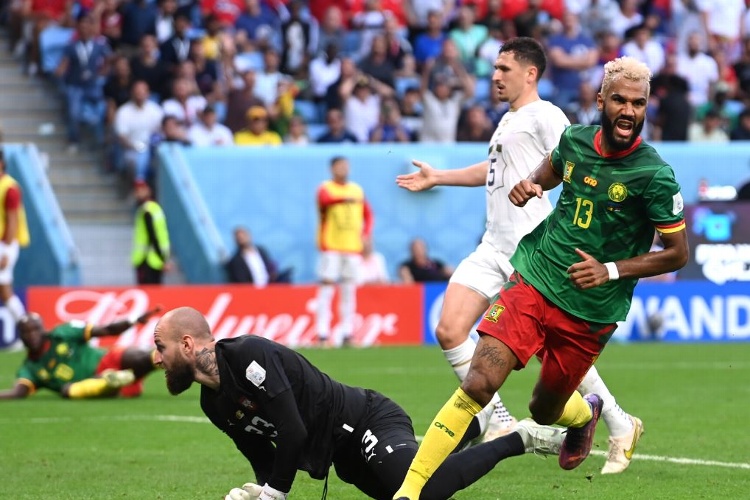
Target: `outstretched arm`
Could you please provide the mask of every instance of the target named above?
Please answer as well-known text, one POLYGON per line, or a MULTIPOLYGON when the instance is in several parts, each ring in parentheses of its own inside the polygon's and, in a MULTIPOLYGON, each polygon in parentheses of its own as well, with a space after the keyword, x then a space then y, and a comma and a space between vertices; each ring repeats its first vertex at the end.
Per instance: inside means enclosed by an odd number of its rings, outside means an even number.
POLYGON ((25 398, 31 394, 31 391, 28 385, 22 382, 17 381, 14 387, 8 390, 0 391, 0 400, 21 399, 25 398))
POLYGON ((158 314, 162 308, 160 305, 155 308, 148 311, 134 320, 124 320, 115 322, 102 326, 96 326, 91 329, 91 337, 113 336, 121 334, 136 324, 145 324, 154 314, 158 314))
POLYGON ((487 160, 464 168, 458 169, 439 170, 434 168, 429 164, 425 162, 413 159, 412 164, 421 170, 408 174, 397 176, 396 181, 398 186, 414 192, 428 190, 437 185, 476 187, 485 185, 489 164, 487 160))

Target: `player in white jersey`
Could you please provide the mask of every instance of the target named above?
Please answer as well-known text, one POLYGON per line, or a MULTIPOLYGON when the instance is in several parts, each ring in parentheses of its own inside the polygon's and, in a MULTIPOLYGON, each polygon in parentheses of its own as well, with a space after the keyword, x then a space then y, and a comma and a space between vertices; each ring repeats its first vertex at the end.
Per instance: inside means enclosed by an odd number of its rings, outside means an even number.
MULTIPOLYGON (((426 190, 438 185, 471 186, 486 186, 487 214, 486 230, 477 249, 460 263, 450 280, 445 295, 436 335, 446 357, 461 381, 466 377, 476 345, 469 333, 514 270, 508 260, 516 249, 518 242, 547 216, 552 208, 547 196, 530 200, 522 210, 515 206, 508 199, 509 190, 520 180, 527 178, 557 144, 562 133, 570 123, 562 111, 552 104, 539 98, 537 84, 546 66, 546 58, 541 46, 532 38, 520 37, 505 42, 496 61, 493 82, 501 101, 509 102, 510 110, 503 116, 491 139, 488 160, 461 169, 435 170, 425 162, 413 161, 420 171, 397 177, 397 185, 412 191, 426 190)), ((634 449, 643 431, 642 422, 622 411, 593 366, 578 388, 582 393, 598 393, 604 401, 603 416, 610 433, 610 453, 601 473, 620 473, 628 467, 634 449)), ((484 440, 492 439, 509 431, 516 422, 496 394, 494 399, 478 416, 487 423, 484 440)))

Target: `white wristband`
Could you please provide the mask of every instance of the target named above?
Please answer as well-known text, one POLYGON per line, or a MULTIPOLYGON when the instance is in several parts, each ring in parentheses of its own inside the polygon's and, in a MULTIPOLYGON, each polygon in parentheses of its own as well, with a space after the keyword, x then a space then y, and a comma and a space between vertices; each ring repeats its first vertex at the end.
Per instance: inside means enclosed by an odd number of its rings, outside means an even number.
POLYGON ((619 278, 619 272, 617 267, 615 263, 613 262, 608 262, 603 264, 606 268, 608 272, 610 282, 611 281, 620 279, 619 278))

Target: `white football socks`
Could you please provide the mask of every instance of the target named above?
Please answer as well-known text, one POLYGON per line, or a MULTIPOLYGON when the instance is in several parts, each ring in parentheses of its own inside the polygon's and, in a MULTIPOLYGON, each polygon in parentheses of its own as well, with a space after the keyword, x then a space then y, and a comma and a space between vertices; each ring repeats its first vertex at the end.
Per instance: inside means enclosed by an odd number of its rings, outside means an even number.
POLYGON ((583 394, 595 393, 601 397, 603 401, 602 417, 609 431, 610 437, 620 437, 626 434, 632 430, 632 422, 627 413, 620 407, 600 376, 596 368, 592 366, 587 373, 579 386, 579 391, 583 394))

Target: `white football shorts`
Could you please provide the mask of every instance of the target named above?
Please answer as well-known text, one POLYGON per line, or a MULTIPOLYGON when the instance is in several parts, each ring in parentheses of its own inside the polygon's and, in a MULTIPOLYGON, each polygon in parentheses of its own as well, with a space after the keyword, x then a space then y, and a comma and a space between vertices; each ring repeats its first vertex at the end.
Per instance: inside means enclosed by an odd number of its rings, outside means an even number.
POLYGON ((317 271, 318 277, 320 281, 339 282, 337 281, 352 282, 356 281, 361 260, 361 254, 346 253, 333 251, 324 251, 320 253, 317 271))
POLYGON ((0 285, 9 285, 13 283, 14 268, 19 256, 19 245, 16 240, 9 245, 5 245, 4 243, 0 243, 0 252, 8 256, 8 262, 5 268, 0 271, 0 285))
POLYGON ((514 270, 507 256, 499 252, 485 242, 481 242, 474 252, 473 252, 460 263, 448 282, 460 284, 478 292, 490 301, 499 293, 501 288, 508 280, 514 270))

